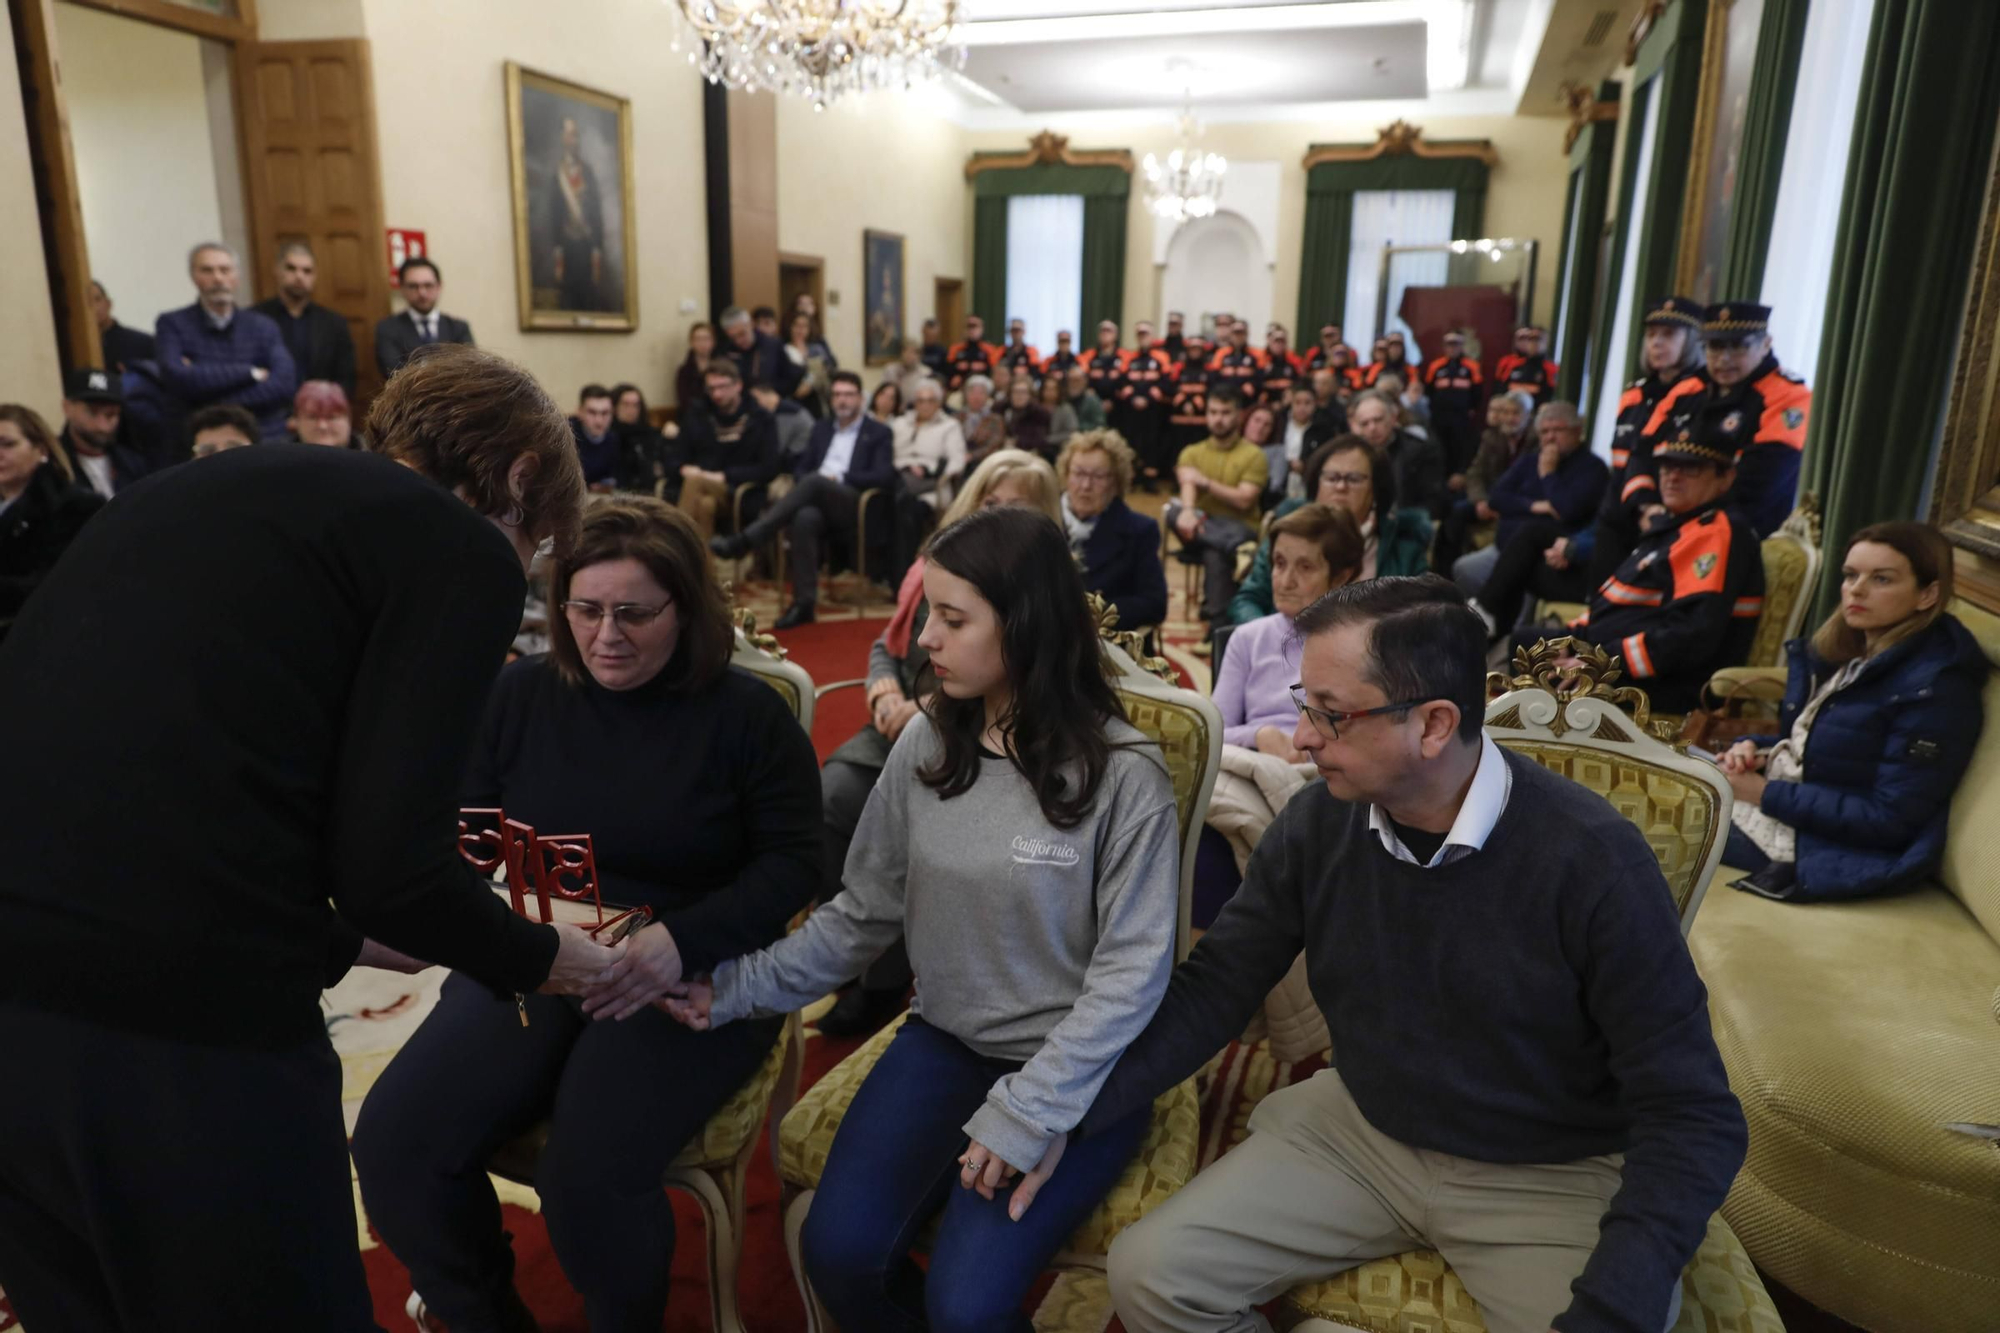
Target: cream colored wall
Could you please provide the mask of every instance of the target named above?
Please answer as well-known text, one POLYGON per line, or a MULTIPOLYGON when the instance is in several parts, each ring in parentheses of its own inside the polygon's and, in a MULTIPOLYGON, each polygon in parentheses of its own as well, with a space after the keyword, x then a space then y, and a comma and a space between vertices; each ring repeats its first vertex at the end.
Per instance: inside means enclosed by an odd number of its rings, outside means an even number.
POLYGON ((653 402, 666 402, 691 317, 678 308, 685 299, 706 313, 707 291, 700 79, 668 46, 674 33, 670 7, 657 0, 598 0, 559 7, 540 0, 363 0, 372 55, 385 225, 422 230, 444 277, 443 310, 470 322, 477 343, 524 364, 564 406, 589 381, 638 383, 653 402), (525 332, 519 329, 503 66, 510 58, 534 70, 631 100, 639 294, 639 328, 633 333, 525 332))
POLYGON ((26 403, 55 424, 60 425, 61 380, 57 337, 48 288, 41 229, 29 156, 27 130, 11 25, 0 25, 0 226, 5 241, 0 264, 0 344, 0 401, 26 403))
MULTIPOLYGON (((68 3, 55 4, 56 36, 92 274, 111 294, 121 323, 150 332, 159 313, 189 305, 195 299, 185 263, 189 247, 206 239, 241 243, 224 224, 201 39, 155 25, 68 3)), ((236 160, 233 142, 226 160, 236 160)))
POLYGON ((862 370, 871 387, 878 378, 863 368, 863 231, 870 228, 905 236, 906 336, 918 336, 922 321, 933 314, 936 276, 969 279, 969 249, 966 242, 968 197, 962 172, 967 151, 965 132, 933 111, 920 94, 893 92, 837 103, 821 114, 799 99, 781 99, 778 118, 779 249, 822 258, 829 301, 822 320, 831 350, 843 366, 862 370))
MULTIPOLYGON (((1510 117, 1436 118, 1418 121, 1428 140, 1483 138, 1492 140, 1501 160, 1490 174, 1485 221, 1487 234, 1542 241, 1534 301, 1535 317, 1546 322, 1552 315, 1557 250, 1560 243, 1567 162, 1561 143, 1567 122, 1559 118, 1510 117)), ((1233 160, 1277 161, 1283 166, 1272 306, 1276 319, 1289 327, 1296 323, 1305 200, 1305 172, 1300 164, 1309 146, 1316 143, 1371 143, 1389 118, 1360 111, 1348 119, 1258 123, 1219 123, 1206 126, 1203 147, 1233 160)), ((1153 261, 1154 218, 1144 205, 1142 173, 1136 173, 1127 241, 1125 328, 1139 318, 1160 319, 1159 280, 1153 261)), ((1094 115, 1085 126, 1071 127, 1058 116, 1035 122, 1069 138, 1073 149, 1129 148, 1140 163, 1148 151, 1164 155, 1177 144, 1177 128, 1160 116, 1120 124, 1094 115)), ((1034 131, 978 131, 967 135, 966 152, 1023 150, 1034 131)), ((1308 344, 1315 338, 1294 330, 1294 345, 1308 344)), ((971 244, 969 219, 964 232, 967 254, 971 244)))
POLYGON ((363 36, 365 32, 364 0, 258 0, 256 7, 259 39, 263 41, 350 39, 363 36))

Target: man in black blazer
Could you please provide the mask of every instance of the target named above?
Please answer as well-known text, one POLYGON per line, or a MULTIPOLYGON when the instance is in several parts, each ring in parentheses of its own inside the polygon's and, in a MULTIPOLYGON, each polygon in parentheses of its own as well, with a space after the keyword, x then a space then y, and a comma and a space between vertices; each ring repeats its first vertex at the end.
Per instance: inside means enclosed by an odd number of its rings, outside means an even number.
POLYGON ((797 465, 795 485, 767 511, 740 534, 710 538, 716 555, 733 560, 771 539, 781 529, 789 529, 792 541, 793 603, 776 622, 775 629, 789 629, 815 620, 821 537, 830 530, 834 541, 850 541, 857 528, 861 493, 875 489, 894 490, 900 483, 894 460, 893 433, 887 425, 863 414, 863 384, 859 375, 845 370, 834 373, 830 388, 833 417, 816 422, 806 452, 797 465))
POLYGON ((120 373, 137 369, 139 363, 155 359, 155 341, 152 335, 123 325, 113 318, 111 297, 101 283, 93 280, 90 285, 90 304, 95 322, 99 328, 103 364, 113 372, 120 373))
POLYGON ((428 257, 406 259, 398 273, 399 286, 408 308, 377 323, 374 336, 377 365, 385 380, 396 372, 417 348, 434 343, 475 344, 469 325, 462 320, 440 313, 437 308, 441 295, 441 278, 438 268, 428 257))
POLYGON ((316 283, 316 260, 310 247, 304 240, 293 240, 282 246, 277 263, 279 294, 252 307, 276 323, 294 361, 299 386, 311 381, 328 381, 338 384, 351 399, 356 393, 356 350, 345 318, 312 300, 316 283))

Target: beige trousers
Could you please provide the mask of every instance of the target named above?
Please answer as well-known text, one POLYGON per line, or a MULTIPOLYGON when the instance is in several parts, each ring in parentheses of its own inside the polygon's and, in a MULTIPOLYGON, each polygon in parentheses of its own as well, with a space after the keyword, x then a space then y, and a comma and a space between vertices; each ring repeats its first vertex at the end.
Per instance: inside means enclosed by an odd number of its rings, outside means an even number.
POLYGON ((717 513, 731 503, 731 490, 727 485, 702 477, 686 477, 683 481, 676 506, 691 519, 705 541, 715 535, 717 513))
MULTIPOLYGON (((1108 1262, 1113 1303, 1129 1333, 1248 1333, 1270 1327, 1252 1307, 1375 1258, 1426 1248, 1439 1250, 1480 1307, 1490 1333, 1548 1333, 1553 1319, 1571 1304, 1570 1287, 1597 1245, 1599 1220, 1619 1185, 1622 1157, 1613 1155, 1554 1165, 1496 1165, 1410 1147, 1374 1129, 1359 1111, 1337 1073, 1331 1070, 1267 1097, 1252 1113, 1249 1137, 1113 1243, 1108 1262)), ((1663 1328, 1671 1328, 1680 1303, 1677 1283, 1663 1328)))

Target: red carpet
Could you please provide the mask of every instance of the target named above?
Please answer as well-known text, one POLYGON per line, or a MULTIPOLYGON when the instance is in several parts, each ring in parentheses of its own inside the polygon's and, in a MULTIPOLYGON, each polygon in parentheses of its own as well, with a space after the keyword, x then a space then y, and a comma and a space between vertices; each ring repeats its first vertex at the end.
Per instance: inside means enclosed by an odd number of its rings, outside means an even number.
MULTIPOLYGON (((788 654, 821 688, 839 681, 865 679, 870 648, 889 622, 884 618, 819 621, 776 635, 788 654)), ((816 751, 822 761, 869 721, 864 691, 858 686, 824 695, 817 703, 813 735, 816 751)))

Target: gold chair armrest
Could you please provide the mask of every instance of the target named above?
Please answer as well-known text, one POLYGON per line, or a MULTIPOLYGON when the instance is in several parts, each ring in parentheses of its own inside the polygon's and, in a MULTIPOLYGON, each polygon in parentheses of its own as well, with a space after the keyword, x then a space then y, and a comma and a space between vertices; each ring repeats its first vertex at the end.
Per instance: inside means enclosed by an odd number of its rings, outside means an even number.
POLYGON ((1707 689, 1717 700, 1744 699, 1777 704, 1783 701, 1787 683, 1787 674, 1784 669, 1772 667, 1741 666, 1720 669, 1712 675, 1707 689))
POLYGON ((866 678, 855 678, 816 686, 814 691, 815 701, 822 699, 834 692, 845 689, 865 687, 868 683, 866 678))

